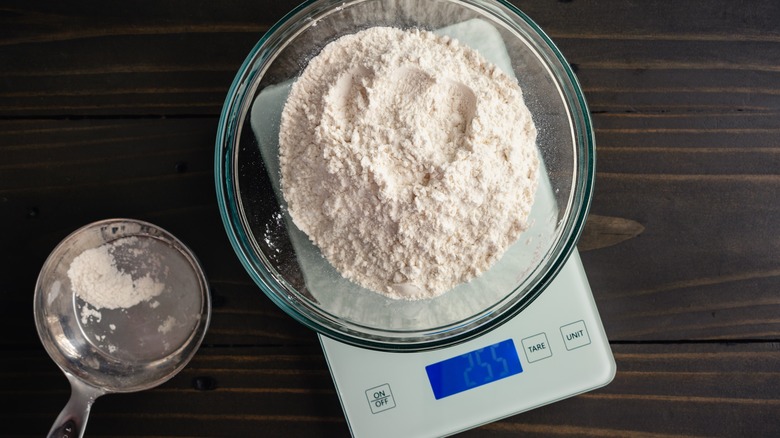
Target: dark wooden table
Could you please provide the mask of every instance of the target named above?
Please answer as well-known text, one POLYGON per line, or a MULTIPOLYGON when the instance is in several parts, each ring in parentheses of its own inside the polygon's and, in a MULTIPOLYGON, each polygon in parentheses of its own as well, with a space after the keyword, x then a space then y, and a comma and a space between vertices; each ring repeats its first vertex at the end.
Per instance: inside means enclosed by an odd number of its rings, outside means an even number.
MULTIPOLYGON (((574 67, 583 86, 596 126, 598 169, 591 213, 579 248, 617 361, 618 375, 607 387, 470 431, 463 437, 554 436, 780 436, 780 3, 773 0, 604 0, 514 1, 548 33, 574 67)), ((189 245, 202 260, 213 291, 213 320, 201 350, 182 372, 162 386, 139 393, 105 396, 96 401, 86 436, 263 436, 344 437, 348 430, 316 336, 276 308, 251 281, 230 247, 218 213, 214 184, 214 143, 219 113, 234 74, 259 37, 295 3, 252 1, 35 2, 26 0, 0 2, 0 331, 0 398, 7 407, 0 410, 0 436, 44 436, 70 395, 67 381, 42 348, 34 328, 32 306, 35 281, 45 257, 64 236, 86 223, 110 217, 134 217, 161 225, 189 245)))

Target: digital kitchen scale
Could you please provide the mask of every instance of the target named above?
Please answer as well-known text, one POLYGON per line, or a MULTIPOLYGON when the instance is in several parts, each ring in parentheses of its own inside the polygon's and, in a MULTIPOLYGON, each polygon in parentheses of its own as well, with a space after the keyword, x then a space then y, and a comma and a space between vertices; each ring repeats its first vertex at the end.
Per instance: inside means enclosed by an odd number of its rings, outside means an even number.
POLYGON ((460 432, 604 386, 615 377, 616 365, 578 254, 575 250, 553 282, 522 312, 501 326, 479 337, 454 346, 423 352, 390 352, 370 350, 345 344, 324 336, 319 337, 353 437, 442 437, 460 432))
MULTIPOLYGON (((604 386, 614 378, 616 367, 579 255, 575 249, 552 282, 527 308, 500 326, 467 341, 441 348, 414 352, 392 352, 368 349, 344 343, 320 334, 320 341, 353 437, 440 437, 454 434, 604 386)), ((547 171, 543 169, 530 221, 532 225, 521 238, 482 279, 477 295, 466 289, 449 291, 444 299, 425 303, 424 312, 410 304, 406 314, 381 314, 385 321, 370 320, 377 326, 397 320, 411 320, 454 310, 463 301, 516 288, 517 266, 529 266, 528 259, 540 251, 532 242, 551 240, 558 220, 558 209, 547 171)), ((346 319, 361 320, 364 309, 382 309, 373 293, 364 295, 321 260, 322 256, 305 235, 286 218, 289 237, 308 290, 321 308, 335 315, 347 315, 346 319)), ((279 200, 278 137, 280 115, 293 81, 264 87, 251 106, 251 124, 268 175, 279 200)), ((438 31, 467 42, 495 64, 511 74, 513 66, 499 33, 482 20, 469 20, 438 31)))

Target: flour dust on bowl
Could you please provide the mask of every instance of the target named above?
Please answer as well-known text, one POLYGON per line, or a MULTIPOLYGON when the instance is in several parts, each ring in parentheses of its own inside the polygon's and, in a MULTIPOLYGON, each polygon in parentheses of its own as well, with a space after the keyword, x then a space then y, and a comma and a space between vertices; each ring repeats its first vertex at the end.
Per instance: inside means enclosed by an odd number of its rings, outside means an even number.
POLYGON ((590 206, 595 168, 595 144, 587 106, 574 74, 556 46, 530 18, 505 1, 455 0, 373 0, 339 1, 319 0, 302 3, 271 28, 249 54, 233 82, 223 108, 216 142, 215 169, 218 202, 228 237, 240 261, 263 292, 290 316, 318 332, 350 429, 354 436, 444 436, 603 386, 615 376, 614 360, 575 246, 590 206))
POLYGON ((199 347, 209 324, 211 304, 205 276, 194 254, 180 241, 163 229, 143 221, 120 218, 94 222, 78 229, 61 241, 48 257, 40 272, 35 290, 34 309, 36 328, 45 349, 69 380, 72 390, 71 397, 49 432, 50 437, 83 436, 92 404, 103 394, 141 391, 164 383, 185 367, 199 347))

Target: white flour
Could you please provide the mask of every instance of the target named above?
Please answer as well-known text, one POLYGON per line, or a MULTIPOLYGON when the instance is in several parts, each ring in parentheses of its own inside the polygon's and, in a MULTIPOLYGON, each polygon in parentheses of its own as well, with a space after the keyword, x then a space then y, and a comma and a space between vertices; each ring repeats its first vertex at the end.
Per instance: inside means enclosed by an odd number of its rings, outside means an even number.
POLYGON ((292 219, 343 276, 367 288, 393 298, 418 299, 435 297, 487 270, 525 230, 536 190, 539 161, 535 143, 537 133, 517 82, 483 59, 478 53, 452 39, 427 32, 375 27, 335 40, 313 59, 293 86, 283 111, 280 130, 281 188, 292 219))
MULTIPOLYGON (((84 312, 88 312, 99 321, 101 315, 93 309, 125 309, 150 300, 163 292, 165 285, 152 278, 149 274, 132 276, 133 272, 128 273, 118 269, 114 253, 116 249, 124 245, 136 244, 137 238, 129 237, 86 250, 73 259, 67 273, 75 294, 93 308, 85 308, 84 312)), ((131 249, 137 254, 138 249, 131 249)))

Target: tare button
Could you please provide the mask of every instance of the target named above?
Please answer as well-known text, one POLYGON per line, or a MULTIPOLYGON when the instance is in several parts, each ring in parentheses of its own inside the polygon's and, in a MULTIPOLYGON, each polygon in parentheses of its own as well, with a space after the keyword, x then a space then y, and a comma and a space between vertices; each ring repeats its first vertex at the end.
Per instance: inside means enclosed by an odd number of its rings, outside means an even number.
POLYGON ((529 363, 531 363, 550 357, 552 353, 545 333, 539 333, 539 334, 526 338, 522 339, 523 350, 524 350, 529 363))
POLYGON ((590 338, 586 327, 584 321, 581 320, 576 322, 562 326, 560 330, 567 350, 571 350, 590 344, 590 338))
POLYGON ((395 407, 395 403, 389 384, 385 384, 366 390, 365 393, 370 407, 373 414, 379 413, 395 407))

